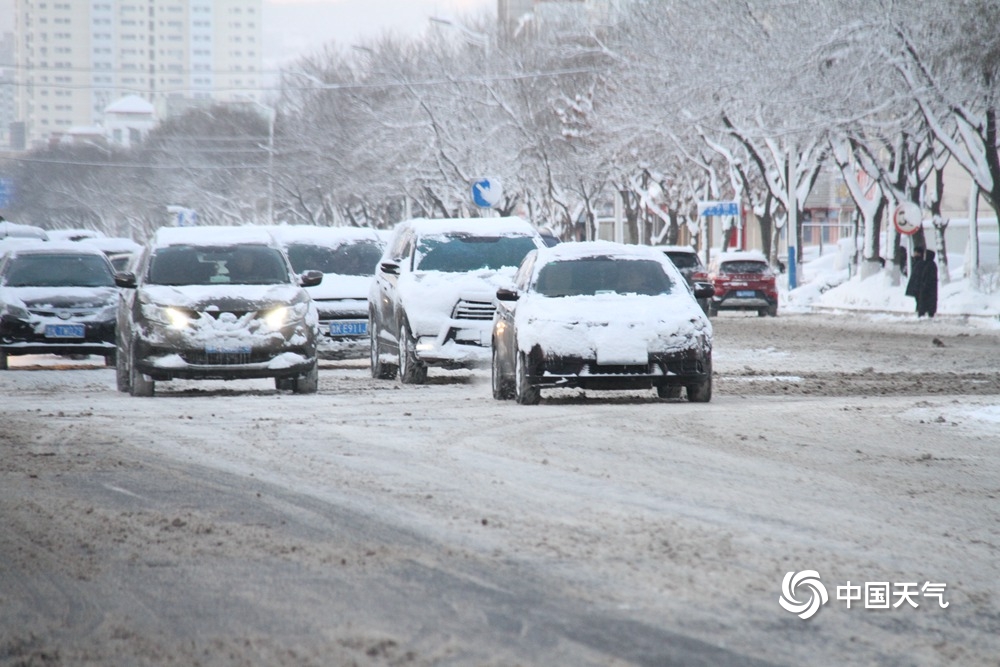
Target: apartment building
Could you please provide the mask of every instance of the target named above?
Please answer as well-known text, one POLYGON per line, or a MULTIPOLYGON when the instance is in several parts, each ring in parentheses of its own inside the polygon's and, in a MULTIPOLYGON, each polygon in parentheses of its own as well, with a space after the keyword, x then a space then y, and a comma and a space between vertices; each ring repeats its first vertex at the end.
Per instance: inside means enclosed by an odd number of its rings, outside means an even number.
POLYGON ((41 143, 78 126, 102 126, 105 108, 125 96, 136 95, 152 103, 160 119, 197 104, 259 98, 262 81, 262 0, 15 0, 15 38, 16 116, 23 124, 27 147, 41 143))

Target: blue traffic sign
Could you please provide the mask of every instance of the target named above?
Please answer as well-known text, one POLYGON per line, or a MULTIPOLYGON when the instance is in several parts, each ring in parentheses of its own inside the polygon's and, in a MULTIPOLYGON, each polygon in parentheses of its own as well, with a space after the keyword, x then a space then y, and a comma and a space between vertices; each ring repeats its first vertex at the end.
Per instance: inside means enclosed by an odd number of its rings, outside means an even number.
POLYGON ((473 203, 480 208, 494 208, 502 200, 502 187, 499 181, 495 179, 484 178, 473 182, 471 188, 473 203))
POLYGON ((739 214, 739 203, 734 201, 732 202, 704 202, 704 208, 700 207, 699 216, 734 216, 739 214))

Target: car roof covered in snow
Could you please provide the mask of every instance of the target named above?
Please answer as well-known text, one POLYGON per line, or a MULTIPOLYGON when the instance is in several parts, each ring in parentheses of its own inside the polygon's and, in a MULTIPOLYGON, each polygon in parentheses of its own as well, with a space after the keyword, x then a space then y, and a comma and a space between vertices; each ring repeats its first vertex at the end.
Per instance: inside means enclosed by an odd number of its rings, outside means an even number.
POLYGON ((720 264, 724 262, 733 261, 754 261, 767 262, 767 258, 761 251, 755 250, 747 250, 745 251, 733 251, 721 252, 713 256, 713 262, 720 264))
POLYGON ((339 245, 346 241, 352 241, 369 240, 384 244, 382 237, 372 228, 350 227, 345 226, 327 227, 312 225, 278 225, 266 228, 282 243, 312 243, 318 245, 339 245))
POLYGON ((151 241, 152 247, 161 247, 175 245, 214 246, 222 246, 247 244, 268 245, 277 245, 275 237, 265 228, 260 226, 196 226, 194 227, 164 227, 157 230, 151 241))
POLYGON ((538 230, 531 224, 522 218, 518 217, 498 217, 496 218, 461 218, 433 219, 419 218, 402 221, 396 225, 397 231, 404 227, 408 227, 421 236, 430 236, 453 233, 460 233, 489 236, 540 236, 538 230))
POLYGON ((660 250, 649 246, 630 245, 607 241, 589 241, 564 243, 554 246, 538 250, 538 262, 562 261, 602 257, 627 260, 646 259, 664 263, 669 261, 660 250))
POLYGON ((682 252, 694 254, 698 252, 693 246, 687 245, 658 245, 656 246, 650 246, 654 249, 661 252, 682 252))
POLYGON ((12 256, 17 255, 40 254, 68 254, 105 256, 101 250, 89 244, 80 243, 75 241, 38 241, 16 243, 6 247, 6 253, 12 256))

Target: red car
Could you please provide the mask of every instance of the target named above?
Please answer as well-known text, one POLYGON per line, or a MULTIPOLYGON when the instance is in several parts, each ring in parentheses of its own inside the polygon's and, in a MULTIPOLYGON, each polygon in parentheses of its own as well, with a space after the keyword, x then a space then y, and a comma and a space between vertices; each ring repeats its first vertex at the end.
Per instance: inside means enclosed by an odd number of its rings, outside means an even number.
POLYGON ((712 259, 708 271, 708 279, 713 285, 715 292, 709 303, 709 316, 715 315, 721 310, 752 310, 757 312, 759 316, 776 316, 778 308, 778 294, 775 275, 763 253, 756 251, 736 251, 720 253, 712 259))

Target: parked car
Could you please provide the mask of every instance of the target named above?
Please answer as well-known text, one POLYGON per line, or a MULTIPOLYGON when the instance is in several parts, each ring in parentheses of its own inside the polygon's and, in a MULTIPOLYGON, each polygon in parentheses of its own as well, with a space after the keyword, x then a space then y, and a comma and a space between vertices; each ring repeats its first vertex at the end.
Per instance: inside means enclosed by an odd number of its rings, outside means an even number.
POLYGON ((56 240, 77 241, 91 239, 104 238, 106 235, 102 232, 94 230, 79 228, 73 228, 69 229, 52 229, 47 231, 49 240, 56 240))
POLYGON ((38 240, 49 240, 48 233, 43 229, 37 226, 15 223, 7 221, 0 217, 0 240, 14 238, 26 238, 38 240))
POLYGON ((538 404, 543 388, 566 387, 615 390, 655 388, 661 398, 677 398, 685 388, 690 402, 710 402, 712 391, 712 326, 694 298, 710 293, 707 287, 694 296, 679 271, 662 253, 649 247, 598 241, 560 245, 530 253, 519 268, 512 287, 497 290, 498 306, 492 329, 492 386, 495 399, 515 399, 522 404, 538 404))
POLYGON ((756 251, 731 251, 718 254, 712 258, 708 270, 708 278, 714 289, 714 293, 709 303, 709 315, 713 316, 721 310, 755 310, 759 316, 776 316, 778 309, 778 294, 775 275, 763 253, 756 251))
POLYGON ((103 355, 108 366, 115 364, 115 310, 118 298, 111 266, 104 254, 95 248, 67 242, 34 241, 7 246, 0 259, 0 369, 8 369, 8 356, 33 354, 82 355, 103 355))
POLYGON ((126 270, 131 260, 141 248, 141 244, 127 238, 117 237, 96 236, 79 239, 80 241, 98 248, 106 254, 111 262, 116 272, 126 270))
MULTIPOLYGON (((692 246, 674 245, 655 246, 655 248, 664 253, 678 269, 692 288, 696 290, 696 283, 708 283, 708 278, 705 266, 696 250, 692 246)), ((709 299, 705 298, 697 300, 704 312, 708 313, 709 305, 709 299)))
POLYGON ((369 297, 369 319, 371 370, 373 377, 389 379, 399 376, 403 383, 424 383, 428 367, 467 368, 488 365, 490 360, 491 325, 495 308, 495 293, 498 287, 509 285, 516 268, 528 252, 545 246, 538 231, 525 220, 514 217, 498 218, 446 219, 416 219, 399 223, 378 267, 369 297))
POLYGON ((318 313, 305 287, 320 284, 322 273, 310 271, 295 275, 278 241, 264 229, 232 227, 160 228, 135 259, 133 272, 119 272, 114 281, 124 289, 117 314, 118 330, 117 387, 136 396, 153 396, 156 382, 177 379, 221 379, 274 378, 277 389, 289 389, 299 393, 315 393, 318 383, 316 344, 318 313))
POLYGON ((366 358, 369 350, 368 321, 368 296, 375 269, 384 251, 385 243, 373 229, 346 227, 320 227, 308 225, 292 225, 272 228, 273 233, 284 247, 295 272, 301 273, 307 270, 317 270, 325 275, 320 285, 307 288, 318 308, 320 329, 319 354, 323 359, 366 358))

